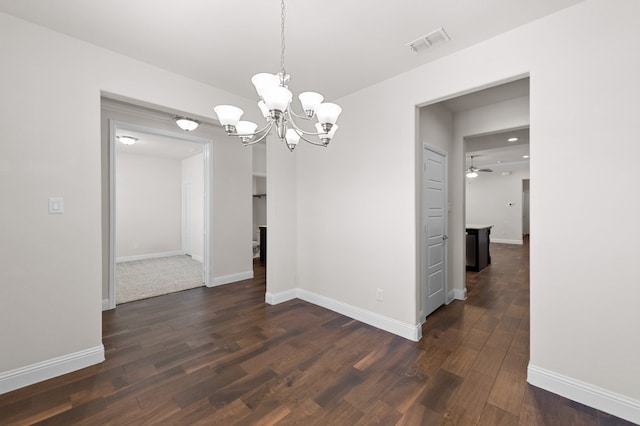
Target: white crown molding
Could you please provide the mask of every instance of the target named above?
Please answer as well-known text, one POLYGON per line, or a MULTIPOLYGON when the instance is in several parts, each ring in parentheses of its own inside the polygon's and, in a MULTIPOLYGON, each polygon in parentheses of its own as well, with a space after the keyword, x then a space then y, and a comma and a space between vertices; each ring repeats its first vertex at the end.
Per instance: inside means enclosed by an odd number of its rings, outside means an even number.
POLYGON ((104 347, 101 343, 101 345, 81 351, 69 354, 9 371, 0 373, 0 394, 4 393, 55 377, 75 371, 105 361, 104 347))
POLYGON ((635 423, 640 424, 640 401, 636 400, 579 380, 574 379, 534 365, 529 363, 527 373, 527 382, 532 385, 588 406, 611 414, 621 418, 635 423))
POLYGON ((420 323, 412 325, 342 302, 327 297, 302 289, 297 288, 278 293, 266 293, 265 298, 266 303, 273 305, 297 298, 341 314, 375 327, 397 335, 412 341, 419 341, 422 336, 422 328, 420 323))
POLYGON ((212 283, 207 287, 213 287, 222 285, 236 282, 254 278, 253 270, 217 277, 214 277, 212 283))

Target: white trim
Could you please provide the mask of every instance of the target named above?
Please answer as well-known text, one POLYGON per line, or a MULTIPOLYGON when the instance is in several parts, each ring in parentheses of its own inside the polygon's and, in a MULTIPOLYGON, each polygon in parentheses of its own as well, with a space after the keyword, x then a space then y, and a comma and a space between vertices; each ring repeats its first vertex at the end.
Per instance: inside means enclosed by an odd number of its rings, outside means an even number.
POLYGON ((491 237, 490 240, 491 243, 511 244, 516 245, 523 245, 523 241, 521 238, 520 240, 514 239, 498 239, 491 237))
POLYGON ((181 238, 182 250, 184 254, 192 255, 192 240, 191 236, 192 232, 192 187, 193 185, 191 181, 182 181, 181 206, 181 238))
POLYGON ((527 382, 532 385, 562 396, 593 408, 600 410, 629 421, 640 424, 640 401, 599 387, 594 385, 577 380, 534 365, 529 363, 527 373, 527 382))
POLYGON ((283 292, 277 293, 273 293, 267 292, 265 295, 265 302, 271 305, 274 305, 298 298, 298 289, 288 290, 283 292))
POLYGON ((422 328, 420 323, 412 325, 345 303, 302 289, 297 288, 278 293, 266 293, 265 299, 266 303, 273 305, 297 298, 352 318, 372 326, 413 341, 419 341, 422 336, 422 328))
POLYGON ((96 364, 103 362, 105 360, 104 351, 104 347, 101 343, 101 345, 81 351, 62 356, 5 372, 0 373, 0 394, 8 392, 42 381, 65 374, 96 364))
MULTIPOLYGON (((213 192, 211 180, 213 173, 212 155, 213 147, 213 140, 177 132, 163 130, 151 127, 137 125, 110 119, 109 124, 109 226, 109 260, 108 309, 114 309, 116 305, 116 264, 117 260, 115 256, 116 228, 115 210, 116 190, 115 186, 116 156, 115 146, 116 142, 115 134, 117 129, 122 129, 147 133, 203 144, 204 180, 204 237, 203 272, 205 285, 210 287, 216 284, 212 284, 213 268, 212 263, 213 255, 211 245, 211 204, 213 197, 213 192)), ((118 107, 106 101, 108 107, 116 111, 118 107)), ((126 108, 125 110, 132 113, 126 108)), ((180 254, 184 254, 181 250, 180 254)))
POLYGON ((463 289, 453 289, 448 293, 449 303, 454 300, 466 300, 467 298, 467 289, 465 288, 463 289))
POLYGON ((143 254, 140 255, 126 256, 116 258, 116 263, 120 263, 133 261, 153 259, 160 258, 168 257, 186 255, 183 251, 179 250, 177 251, 163 252, 143 254))
POLYGON ((192 260, 194 260, 201 263, 203 262, 203 257, 201 256, 193 255, 191 256, 192 260))
POLYGON ((110 306, 110 302, 108 298, 106 299, 102 299, 102 309, 103 311, 113 309, 115 309, 110 306))
POLYGON ((245 280, 254 278, 253 270, 217 277, 214 277, 211 284, 206 287, 213 287, 227 284, 245 280))

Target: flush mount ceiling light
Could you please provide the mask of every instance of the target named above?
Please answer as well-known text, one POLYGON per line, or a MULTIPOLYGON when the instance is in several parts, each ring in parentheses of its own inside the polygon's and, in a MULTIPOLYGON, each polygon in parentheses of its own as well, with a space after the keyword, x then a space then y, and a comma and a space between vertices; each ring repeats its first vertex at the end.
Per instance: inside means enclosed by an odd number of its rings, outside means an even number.
POLYGON ((123 135, 121 136, 116 136, 116 137, 122 144, 127 145, 132 145, 138 141, 138 139, 134 137, 130 136, 123 135))
POLYGON ((173 117, 176 123, 182 130, 187 131, 192 131, 196 129, 199 125, 199 121, 185 117, 184 117, 177 116, 173 117))
POLYGON ((323 102, 323 96, 315 92, 303 92, 298 95, 304 115, 296 114, 292 109, 291 103, 293 95, 288 89, 287 84, 290 79, 290 75, 286 73, 284 61, 285 53, 285 0, 281 0, 281 70, 278 74, 261 73, 255 74, 251 80, 255 87, 260 100, 258 106, 267 123, 263 128, 257 130, 258 124, 248 121, 240 121, 243 111, 239 108, 229 105, 218 105, 214 109, 222 126, 229 136, 238 136, 245 146, 252 145, 265 139, 274 126, 279 139, 286 143, 289 150, 293 151, 301 138, 311 144, 326 147, 333 137, 338 127, 336 121, 342 110, 339 105, 323 102), (310 120, 316 117, 318 121, 315 132, 309 132, 302 129, 295 123, 294 118, 305 120, 310 120), (311 141, 305 136, 317 136, 321 142, 311 141))

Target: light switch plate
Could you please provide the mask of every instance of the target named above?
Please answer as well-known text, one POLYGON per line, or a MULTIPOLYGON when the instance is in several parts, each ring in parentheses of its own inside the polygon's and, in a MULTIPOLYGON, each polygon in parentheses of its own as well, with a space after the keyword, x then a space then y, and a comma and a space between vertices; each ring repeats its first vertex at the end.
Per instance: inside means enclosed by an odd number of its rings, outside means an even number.
POLYGON ((49 210, 48 208, 48 213, 51 214, 60 214, 64 213, 64 207, 63 198, 59 197, 49 197, 48 202, 49 210))

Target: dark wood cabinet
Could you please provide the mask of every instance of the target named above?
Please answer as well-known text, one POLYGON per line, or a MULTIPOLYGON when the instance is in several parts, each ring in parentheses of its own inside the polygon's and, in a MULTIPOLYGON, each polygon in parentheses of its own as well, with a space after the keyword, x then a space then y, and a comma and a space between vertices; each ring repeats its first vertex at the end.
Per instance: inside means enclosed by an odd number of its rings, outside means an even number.
POLYGON ((490 231, 493 225, 482 226, 468 225, 466 229, 466 256, 467 270, 479 272, 491 263, 490 248, 490 231))
POLYGON ((267 250, 267 227, 265 226, 259 226, 260 234, 260 259, 262 262, 266 262, 267 250))

